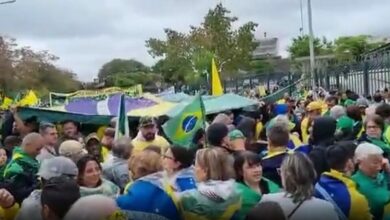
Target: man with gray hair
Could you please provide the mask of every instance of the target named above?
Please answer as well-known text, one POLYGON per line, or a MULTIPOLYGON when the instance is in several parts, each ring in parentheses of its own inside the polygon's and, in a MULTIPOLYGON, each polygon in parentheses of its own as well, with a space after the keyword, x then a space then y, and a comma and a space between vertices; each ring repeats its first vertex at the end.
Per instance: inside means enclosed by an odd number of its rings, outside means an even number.
MULTIPOLYGON (((279 126, 283 127, 289 131, 290 132, 294 129, 295 125, 294 123, 290 121, 287 115, 279 115, 272 119, 271 121, 267 127, 267 132, 273 126, 279 126)), ((292 133, 289 133, 289 141, 287 145, 288 149, 294 150, 295 149, 303 145, 303 144, 300 139, 299 134, 296 132, 292 133)))
POLYGON ((383 157, 383 150, 379 147, 373 144, 369 143, 362 143, 356 148, 355 153, 355 158, 358 165, 358 171, 351 177, 357 183, 359 192, 365 196, 369 204, 371 214, 375 217, 372 219, 384 219, 384 209, 386 205, 390 199, 390 193, 388 189, 388 179, 390 171, 389 161, 383 157))
POLYGON ((123 214, 117 206, 116 201, 111 198, 101 195, 92 195, 84 197, 80 198, 77 202, 74 203, 68 212, 65 216, 64 220, 90 220, 94 219, 98 220, 103 219, 114 219, 121 220, 132 219, 127 217, 124 213, 123 214))
POLYGON ((21 147, 16 147, 13 152, 13 156, 11 161, 7 166, 4 172, 4 180, 5 188, 12 193, 15 198, 16 202, 21 203, 24 199, 28 197, 32 191, 38 187, 38 181, 36 177, 39 168, 39 164, 36 158, 42 148, 44 144, 43 138, 40 134, 36 133, 31 133, 26 135, 23 139, 21 147))
POLYGON ((129 173, 128 160, 130 158, 133 147, 131 143, 131 139, 126 137, 122 137, 115 141, 112 150, 113 159, 103 164, 103 176, 107 179, 119 186, 122 193, 127 183, 130 181, 129 173))
POLYGON ((41 123, 39 127, 39 131, 43 138, 45 143, 40 153, 37 157, 37 159, 41 164, 43 160, 52 158, 58 155, 57 154, 55 147, 57 145, 58 141, 58 133, 56 128, 54 124, 50 123, 41 123))
POLYGON ((87 154, 87 151, 86 151, 81 143, 75 140, 69 140, 62 142, 59 148, 59 155, 62 156, 69 158, 75 163, 77 163, 78 160, 87 154))
POLYGON ((341 117, 346 115, 346 110, 343 106, 339 105, 337 105, 333 107, 330 110, 330 116, 336 120, 337 120, 341 117))

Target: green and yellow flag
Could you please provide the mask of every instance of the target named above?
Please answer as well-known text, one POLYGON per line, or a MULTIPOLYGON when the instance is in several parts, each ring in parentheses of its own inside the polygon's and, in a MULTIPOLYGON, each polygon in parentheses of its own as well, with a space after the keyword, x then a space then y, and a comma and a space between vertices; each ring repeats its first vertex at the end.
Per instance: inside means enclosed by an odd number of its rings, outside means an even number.
POLYGON ((180 113, 170 119, 162 126, 165 133, 170 140, 175 144, 188 148, 190 147, 192 139, 197 130, 204 128, 205 124, 205 114, 204 105, 201 97, 202 96, 198 95, 192 99, 183 109, 180 113))

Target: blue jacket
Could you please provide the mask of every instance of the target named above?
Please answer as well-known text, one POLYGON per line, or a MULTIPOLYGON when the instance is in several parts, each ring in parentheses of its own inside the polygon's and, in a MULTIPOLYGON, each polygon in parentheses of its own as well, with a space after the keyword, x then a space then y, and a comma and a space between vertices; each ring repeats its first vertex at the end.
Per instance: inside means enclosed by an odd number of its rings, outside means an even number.
POLYGON ((126 195, 120 196, 117 200, 117 204, 122 210, 126 211, 129 216, 129 219, 142 220, 152 219, 173 220, 181 220, 181 215, 179 211, 176 193, 177 193, 196 188, 196 184, 192 168, 188 168, 181 171, 179 171, 171 180, 166 177, 165 173, 161 172, 149 175, 135 181, 129 188, 126 195))
POLYGON ((263 176, 279 185, 280 187, 282 186, 281 179, 281 178, 278 171, 279 170, 284 159, 288 154, 288 150, 286 148, 285 150, 272 152, 267 152, 266 156, 263 157, 261 163, 263 170, 263 176))
POLYGON ((335 210, 338 210, 339 217, 343 216, 345 220, 346 219, 360 219, 365 220, 371 219, 371 216, 367 200, 363 195, 359 193, 356 187, 356 183, 350 178, 335 170, 331 170, 330 172, 324 172, 317 183, 320 187, 316 185, 315 190, 315 197, 325 200, 332 203, 335 207, 335 210), (319 188, 325 190, 328 196, 324 195, 319 188))
POLYGON ((309 155, 310 151, 311 153, 312 147, 312 146, 308 144, 304 144, 304 145, 299 146, 294 149, 294 152, 300 152, 304 154, 309 155))

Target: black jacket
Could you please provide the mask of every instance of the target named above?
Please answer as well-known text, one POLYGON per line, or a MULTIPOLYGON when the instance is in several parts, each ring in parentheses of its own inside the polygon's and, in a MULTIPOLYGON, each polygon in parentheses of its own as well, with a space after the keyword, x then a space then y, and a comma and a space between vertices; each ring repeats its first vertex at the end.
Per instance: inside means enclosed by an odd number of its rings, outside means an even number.
POLYGON ((310 144, 312 148, 311 152, 309 153, 309 157, 312 161, 318 177, 324 172, 330 170, 329 166, 326 159, 326 151, 328 147, 334 144, 334 136, 336 129, 336 120, 330 117, 321 117, 316 119, 315 119, 310 140, 310 144))

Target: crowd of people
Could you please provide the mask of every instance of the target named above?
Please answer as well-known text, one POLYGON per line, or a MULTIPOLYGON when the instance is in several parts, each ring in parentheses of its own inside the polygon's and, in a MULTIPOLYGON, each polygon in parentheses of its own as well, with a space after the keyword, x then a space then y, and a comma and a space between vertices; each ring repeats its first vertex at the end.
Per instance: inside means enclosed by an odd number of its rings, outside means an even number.
POLYGON ((314 219, 320 220, 345 219, 390 219, 390 106, 387 93, 377 93, 370 97, 362 97, 351 91, 343 93, 331 92, 310 93, 302 97, 292 97, 288 95, 274 103, 267 103, 250 110, 230 111, 211 117, 206 128, 198 130, 189 146, 172 145, 159 128, 159 121, 151 117, 140 117, 137 132, 131 137, 115 138, 116 117, 112 119, 110 124, 100 127, 94 132, 86 135, 79 123, 71 120, 63 121, 58 125, 46 122, 38 122, 32 119, 22 120, 13 106, 4 116, 0 154, 0 219, 36 220, 111 219, 204 219, 291 220, 314 219))

